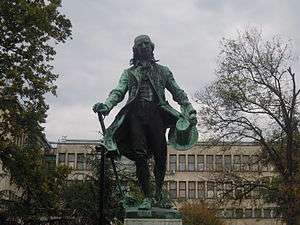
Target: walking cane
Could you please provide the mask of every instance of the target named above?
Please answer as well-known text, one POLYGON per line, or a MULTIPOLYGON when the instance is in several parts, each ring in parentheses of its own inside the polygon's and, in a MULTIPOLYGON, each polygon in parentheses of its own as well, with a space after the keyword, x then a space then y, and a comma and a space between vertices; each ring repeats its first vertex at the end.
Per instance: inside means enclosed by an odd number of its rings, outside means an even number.
MULTIPOLYGON (((100 193, 100 202, 99 206, 100 214, 100 224, 104 224, 104 199, 105 181, 105 150, 104 146, 96 146, 96 151, 100 151, 101 153, 100 170, 101 170, 100 175, 100 183, 101 189, 99 195, 100 193)), ((98 117, 101 127, 103 134, 104 137, 106 131, 103 119, 103 116, 99 113, 98 112, 98 117)))
MULTIPOLYGON (((113 169, 117 184, 119 191, 122 197, 124 197, 124 194, 121 187, 119 180, 118 174, 116 168, 116 166, 113 155, 108 157, 112 160, 111 161, 113 169)), ((98 117, 101 127, 103 135, 103 137, 106 133, 106 130, 104 122, 104 119, 101 113, 98 113, 98 117)))
MULTIPOLYGON (((102 222, 104 218, 103 212, 104 208, 104 201, 103 197, 105 185, 105 166, 104 164, 107 151, 105 151, 106 149, 102 146, 100 149, 100 146, 99 146, 95 148, 97 150, 101 149, 101 159, 100 164, 101 171, 100 176, 100 182, 102 191, 100 193, 100 200, 101 198, 100 205, 100 221, 102 222)), ((110 157, 114 173, 119 191, 122 197, 124 197, 124 193, 123 192, 120 184, 119 179, 116 168, 115 162, 113 156, 110 157)), ((98 112, 98 119, 100 123, 101 128, 103 135, 104 137, 106 133, 105 123, 104 125, 104 119, 102 114, 98 112)))

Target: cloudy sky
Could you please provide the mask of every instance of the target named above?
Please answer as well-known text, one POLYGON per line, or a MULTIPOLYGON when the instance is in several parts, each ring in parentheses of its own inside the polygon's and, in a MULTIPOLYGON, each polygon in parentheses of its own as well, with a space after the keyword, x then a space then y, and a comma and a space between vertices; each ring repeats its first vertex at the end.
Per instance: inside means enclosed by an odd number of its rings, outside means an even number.
MULTIPOLYGON (((156 58, 160 60, 160 64, 167 65, 171 70, 180 86, 192 97, 197 90, 202 90, 208 83, 214 79, 214 70, 219 47, 219 42, 222 37, 234 37, 236 31, 255 26, 261 30, 267 38, 277 33, 293 40, 297 55, 299 55, 300 35, 300 2, 296 0, 203 0, 83 0, 63 0, 62 11, 73 23, 73 39, 64 44, 57 47, 57 53, 54 65, 57 73, 61 74, 57 81, 58 89, 58 97, 47 96, 47 100, 50 105, 47 122, 44 126, 48 141, 56 141, 65 135, 69 139, 97 139, 99 128, 97 117, 91 110, 93 104, 99 101, 103 102, 112 88, 117 84, 120 75, 127 66, 132 55, 132 45, 134 37, 141 34, 148 34, 156 45, 155 52, 156 58)), ((108 125, 123 104, 119 104, 105 120, 108 125)), ((299 61, 295 66, 299 74, 299 61)))

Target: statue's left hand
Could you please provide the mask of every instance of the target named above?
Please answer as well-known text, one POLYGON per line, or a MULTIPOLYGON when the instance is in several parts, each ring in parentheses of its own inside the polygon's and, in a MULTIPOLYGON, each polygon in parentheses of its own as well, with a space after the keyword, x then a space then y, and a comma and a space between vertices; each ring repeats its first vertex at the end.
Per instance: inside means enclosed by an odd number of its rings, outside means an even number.
POLYGON ((187 104, 181 106, 181 111, 183 115, 187 118, 192 126, 198 125, 197 124, 197 114, 196 110, 192 107, 191 103, 187 103, 187 104))
POLYGON ((194 126, 197 125, 197 117, 195 112, 192 112, 189 116, 189 121, 193 127, 194 126))

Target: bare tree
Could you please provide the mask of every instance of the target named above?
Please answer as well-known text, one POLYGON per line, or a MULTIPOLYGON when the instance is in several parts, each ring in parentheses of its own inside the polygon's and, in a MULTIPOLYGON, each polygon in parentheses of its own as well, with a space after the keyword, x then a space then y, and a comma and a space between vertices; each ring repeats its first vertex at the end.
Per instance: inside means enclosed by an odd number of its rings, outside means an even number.
POLYGON ((212 141, 236 143, 242 141, 254 141, 261 146, 263 160, 273 164, 278 175, 275 186, 273 183, 271 194, 276 195, 276 198, 272 198, 280 207, 287 225, 297 224, 297 217, 300 213, 299 143, 299 90, 297 86, 295 75, 291 68, 295 60, 292 51, 291 43, 276 36, 267 41, 263 40, 262 33, 253 29, 238 34, 236 39, 222 39, 218 65, 216 71, 217 79, 208 86, 204 92, 195 94, 197 101, 203 105, 199 113, 205 126, 210 135, 212 141))

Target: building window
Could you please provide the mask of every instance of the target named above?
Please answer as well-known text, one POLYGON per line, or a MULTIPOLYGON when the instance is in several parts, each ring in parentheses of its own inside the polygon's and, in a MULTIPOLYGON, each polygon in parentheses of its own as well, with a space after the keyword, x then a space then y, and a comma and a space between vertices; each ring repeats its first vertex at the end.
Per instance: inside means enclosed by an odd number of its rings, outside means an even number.
POLYGON ((168 190, 168 182, 166 181, 164 181, 163 186, 163 190, 168 190))
POLYGON ((204 155, 197 155, 197 170, 199 171, 203 171, 205 167, 204 164, 204 155))
POLYGON ((59 153, 59 157, 58 161, 59 165, 65 165, 66 155, 65 153, 59 153))
POLYGON ((249 199, 251 199, 251 188, 252 190, 251 183, 249 182, 245 182, 244 185, 244 198, 249 199))
POLYGON ((235 218, 243 218, 243 209, 236 209, 235 212, 235 218))
POLYGON ((233 218, 234 212, 234 210, 232 209, 226 209, 224 213, 224 217, 227 218, 233 218))
POLYGON ((197 189, 198 193, 198 198, 201 199, 205 199, 205 183, 204 181, 200 181, 199 180, 197 189))
POLYGON ((213 171, 214 169, 213 159, 213 155, 207 155, 206 158, 206 170, 209 171, 213 171))
POLYGON ((256 199, 260 198, 260 188, 262 187, 258 186, 260 185, 254 182, 252 182, 252 188, 254 185, 254 188, 252 190, 252 197, 256 199))
POLYGON ((268 170, 272 172, 273 171, 275 170, 274 165, 273 165, 269 163, 268 166, 268 170))
POLYGON ((257 208, 255 209, 254 210, 254 218, 261 218, 262 216, 262 210, 258 208, 257 208))
POLYGON ((246 208, 244 212, 244 217, 247 218, 252 218, 252 209, 250 208, 246 208))
POLYGON ((217 217, 220 218, 224 218, 224 209, 217 209, 216 214, 217 217))
POLYGON ((176 171, 177 169, 177 155, 175 154, 171 154, 169 157, 169 170, 172 171, 176 171))
POLYGON ((272 211, 272 217, 275 218, 281 218, 283 216, 281 212, 280 208, 273 208, 272 211))
POLYGON ((19 198, 14 191, 8 190, 8 200, 10 200, 14 202, 16 202, 20 199, 19 198))
POLYGON ((207 182, 207 198, 214 198, 215 196, 214 185, 215 187, 214 182, 209 182, 211 181, 207 182))
POLYGON ((188 184, 188 198, 192 199, 196 198, 196 183, 193 181, 189 181, 188 184))
POLYGON ((73 153, 68 153, 68 166, 72 168, 75 168, 75 154, 73 153))
POLYGON ((264 208, 263 211, 263 217, 266 218, 272 218, 272 209, 270 208, 264 208))
POLYGON ((195 171, 195 155, 188 155, 188 170, 191 171, 195 171))
POLYGON ((219 198, 223 197, 223 193, 224 189, 223 187, 223 183, 217 183, 216 186, 216 194, 217 198, 219 198))
POLYGON ((216 171, 222 171, 223 169, 223 156, 221 155, 216 155, 215 158, 215 165, 216 171))
POLYGON ((179 155, 179 171, 185 171, 186 169, 186 155, 179 155))
POLYGON ((179 198, 186 198, 186 182, 184 181, 179 181, 179 198))
POLYGON ((241 155, 234 155, 233 162, 233 170, 236 171, 240 171, 241 169, 241 155))
POLYGON ((85 157, 83 153, 79 153, 78 155, 77 153, 77 170, 84 170, 84 165, 85 157))
POLYGON ((244 196, 243 187, 239 186, 240 187, 236 187, 235 192, 235 197, 238 199, 240 199, 244 197, 243 194, 244 196))
POLYGON ((176 199, 177 197, 177 182, 175 181, 171 181, 169 184, 169 190, 170 198, 172 199, 176 199))
POLYGON ((224 166, 226 171, 231 171, 232 167, 232 164, 231 155, 225 155, 224 158, 224 166))
POLYGON ((54 155, 46 155, 45 158, 46 165, 48 170, 52 170, 53 171, 55 169, 56 165, 56 156, 54 155))
POLYGON ((268 162, 264 161, 265 162, 261 162, 261 169, 263 172, 267 172, 268 170, 268 162))
POLYGON ((256 155, 252 155, 251 158, 251 170, 254 171, 259 171, 259 157, 256 155))
POLYGON ((243 186, 242 182, 238 182, 236 183, 235 184, 235 198, 238 199, 242 198, 244 194, 243 190, 243 186))
POLYGON ((248 155, 243 155, 242 158, 242 171, 249 171, 250 169, 250 156, 248 155))
POLYGON ((261 180, 260 193, 263 197, 267 197, 269 192, 268 188, 270 185, 270 181, 269 177, 263 177, 261 180))
POLYGON ((91 170, 92 166, 93 159, 93 155, 91 154, 86 154, 86 170, 91 170))
POLYGON ((224 186, 224 195, 229 198, 233 198, 233 193, 232 182, 226 182, 224 186))

